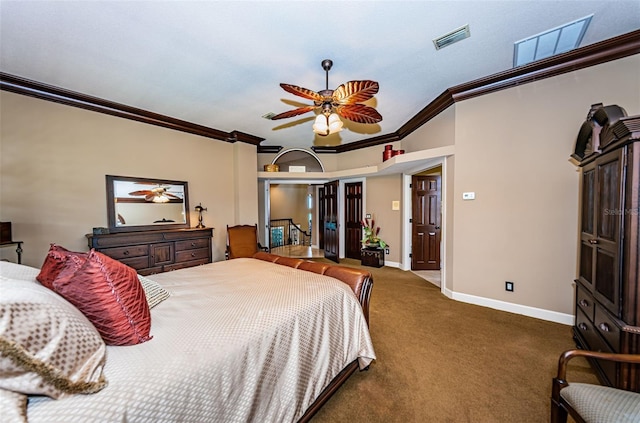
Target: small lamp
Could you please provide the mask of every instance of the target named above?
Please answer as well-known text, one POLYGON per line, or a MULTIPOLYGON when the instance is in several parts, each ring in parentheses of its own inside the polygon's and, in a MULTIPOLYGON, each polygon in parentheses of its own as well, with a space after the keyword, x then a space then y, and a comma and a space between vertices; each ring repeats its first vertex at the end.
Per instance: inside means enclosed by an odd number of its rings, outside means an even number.
POLYGON ((196 207, 195 205, 195 210, 199 213, 198 220, 199 224, 195 227, 198 228, 205 228, 205 226, 203 223, 203 218, 202 213, 203 211, 207 211, 207 208, 203 207, 200 202, 196 207))

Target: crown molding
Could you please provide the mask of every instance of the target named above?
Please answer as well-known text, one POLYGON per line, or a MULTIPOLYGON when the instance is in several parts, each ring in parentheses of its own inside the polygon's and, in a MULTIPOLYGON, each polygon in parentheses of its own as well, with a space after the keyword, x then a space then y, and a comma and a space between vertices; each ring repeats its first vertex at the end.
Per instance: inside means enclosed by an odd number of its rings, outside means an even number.
POLYGON ((106 100, 9 74, 0 72, 0 90, 7 91, 54 102, 136 121, 205 137, 233 143, 239 141, 257 145, 265 139, 238 131, 226 132, 141 109, 106 100))

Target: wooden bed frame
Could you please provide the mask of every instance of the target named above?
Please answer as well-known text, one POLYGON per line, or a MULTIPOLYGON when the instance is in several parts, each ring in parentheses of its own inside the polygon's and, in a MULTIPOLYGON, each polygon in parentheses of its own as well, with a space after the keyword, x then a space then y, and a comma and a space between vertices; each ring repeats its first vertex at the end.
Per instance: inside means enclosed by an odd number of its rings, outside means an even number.
MULTIPOLYGON (((264 252, 258 252, 253 256, 254 258, 279 264, 332 277, 337 279, 347 284, 352 289, 359 301, 362 307, 366 322, 369 324, 369 305, 373 279, 371 273, 365 270, 358 269, 349 267, 280 256, 264 252)), ((300 423, 304 422, 308 422, 339 388, 358 368, 358 362, 355 360, 345 367, 331 382, 321 393, 299 420, 300 423)))

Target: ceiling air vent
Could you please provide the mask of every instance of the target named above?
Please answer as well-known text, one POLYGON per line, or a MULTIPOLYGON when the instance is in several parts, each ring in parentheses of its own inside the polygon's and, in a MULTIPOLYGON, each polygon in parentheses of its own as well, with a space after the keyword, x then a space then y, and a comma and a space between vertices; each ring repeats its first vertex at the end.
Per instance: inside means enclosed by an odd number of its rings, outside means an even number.
POLYGON ((469 37, 470 35, 469 24, 464 26, 433 40, 436 50, 438 50, 469 37))

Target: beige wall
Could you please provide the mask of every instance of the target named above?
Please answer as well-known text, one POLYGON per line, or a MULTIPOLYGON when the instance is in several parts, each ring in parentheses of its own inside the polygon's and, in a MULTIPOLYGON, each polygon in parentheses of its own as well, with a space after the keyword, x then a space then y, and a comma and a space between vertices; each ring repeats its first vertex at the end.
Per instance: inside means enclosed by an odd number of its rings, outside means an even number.
POLYGON ((256 165, 257 161, 256 146, 245 143, 238 142, 233 144, 234 158, 234 178, 232 179, 235 198, 234 203, 236 206, 234 209, 234 222, 241 224, 251 224, 258 223, 258 195, 257 174, 256 165))
POLYGON ((455 125, 456 109, 455 105, 447 109, 403 139, 401 143, 401 147, 406 153, 451 145, 455 145, 455 125))
POLYGON ((383 153, 385 145, 392 145, 394 150, 398 150, 401 149, 399 141, 387 144, 381 145, 345 152, 337 155, 338 157, 338 170, 351 169, 369 166, 378 165, 383 162, 383 153))
POLYGON ((457 103, 455 117, 455 187, 453 195, 453 291, 568 314, 573 314, 573 282, 576 272, 578 225, 578 193, 579 181, 577 169, 568 161, 579 128, 592 104, 600 102, 621 105, 631 114, 640 114, 640 55, 627 58, 457 103), (462 201, 462 192, 476 192, 476 201, 462 201), (515 290, 512 294, 505 291, 503 283, 507 280, 515 282, 515 290))
POLYGON ((392 201, 401 201, 402 195, 402 174, 375 177, 370 177, 366 179, 366 209, 365 213, 371 214, 377 226, 381 228, 379 235, 389 246, 390 254, 385 256, 385 260, 397 263, 400 261, 402 246, 401 210, 392 210, 392 201))
MULTIPOLYGON (((197 214, 192 208, 200 202, 209 209, 204 214, 204 225, 215 228, 213 243, 214 260, 223 260, 226 241, 225 226, 241 221, 257 222, 257 177, 246 169, 256 169, 255 146, 242 146, 214 140, 2 91, 0 95, 0 176, 0 220, 12 222, 14 238, 24 241, 23 263, 37 267, 41 265, 50 243, 54 242, 74 250, 88 250, 85 234, 92 232, 93 227, 107 227, 105 175, 135 176, 188 181, 192 226, 197 225, 197 214)), ((2 256, 15 260, 15 255, 9 247, 1 250, 2 256)))

